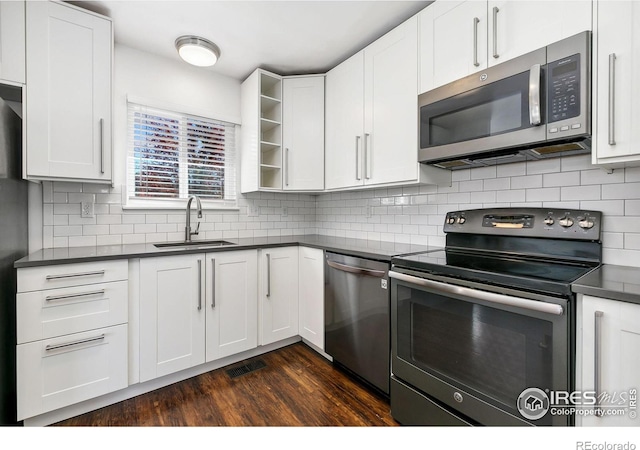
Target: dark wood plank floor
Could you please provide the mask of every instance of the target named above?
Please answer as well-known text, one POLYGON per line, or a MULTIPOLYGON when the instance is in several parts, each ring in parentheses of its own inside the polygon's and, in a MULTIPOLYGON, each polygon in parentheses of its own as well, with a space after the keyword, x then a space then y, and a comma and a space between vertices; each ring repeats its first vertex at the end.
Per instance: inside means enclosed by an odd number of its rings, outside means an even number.
POLYGON ((226 370, 242 363, 219 369, 101 409, 55 424, 59 426, 394 426, 399 424, 391 417, 388 400, 352 379, 303 343, 298 343, 252 359, 262 359, 267 367, 234 378, 228 377, 226 370))

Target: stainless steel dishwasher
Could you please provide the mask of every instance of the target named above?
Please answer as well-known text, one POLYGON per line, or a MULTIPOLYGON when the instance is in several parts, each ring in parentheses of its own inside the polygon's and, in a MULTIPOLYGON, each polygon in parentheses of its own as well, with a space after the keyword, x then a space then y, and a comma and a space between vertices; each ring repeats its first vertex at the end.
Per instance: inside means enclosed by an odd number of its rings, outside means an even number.
POLYGON ((334 362, 348 370, 384 393, 389 395, 390 371, 390 304, 388 271, 389 263, 326 252, 325 318, 325 351, 333 358, 334 362))

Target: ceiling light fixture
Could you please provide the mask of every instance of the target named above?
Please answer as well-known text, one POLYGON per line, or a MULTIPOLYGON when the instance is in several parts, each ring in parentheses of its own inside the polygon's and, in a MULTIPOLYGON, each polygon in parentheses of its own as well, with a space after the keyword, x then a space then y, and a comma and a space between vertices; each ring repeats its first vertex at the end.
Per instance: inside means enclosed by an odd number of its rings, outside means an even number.
POLYGON ((189 35, 176 38, 175 45, 181 58, 186 62, 193 65, 203 67, 212 66, 216 63, 220 56, 220 49, 212 42, 206 39, 200 37, 189 35))

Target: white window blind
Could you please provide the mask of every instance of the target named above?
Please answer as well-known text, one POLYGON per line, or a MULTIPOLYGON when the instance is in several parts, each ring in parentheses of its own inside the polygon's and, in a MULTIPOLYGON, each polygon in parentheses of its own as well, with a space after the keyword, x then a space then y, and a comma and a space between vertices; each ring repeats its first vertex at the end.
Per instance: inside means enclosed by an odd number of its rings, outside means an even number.
POLYGON ((130 199, 146 199, 169 202, 173 199, 185 199, 192 195, 197 195, 204 200, 215 201, 224 206, 234 206, 236 197, 235 138, 235 125, 206 118, 149 107, 128 102, 128 133, 127 194, 130 199))

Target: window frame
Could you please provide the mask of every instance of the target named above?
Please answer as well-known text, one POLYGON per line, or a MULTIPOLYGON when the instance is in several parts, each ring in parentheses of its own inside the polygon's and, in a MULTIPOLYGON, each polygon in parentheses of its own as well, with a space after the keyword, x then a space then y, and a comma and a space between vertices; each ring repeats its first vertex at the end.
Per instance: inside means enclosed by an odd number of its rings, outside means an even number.
MULTIPOLYGON (((129 193, 135 189, 132 185, 135 181, 135 176, 131 170, 132 147, 133 143, 130 134, 130 126, 129 119, 130 109, 129 105, 134 104, 144 107, 165 111, 170 115, 183 115, 218 122, 222 122, 233 127, 234 133, 232 169, 234 181, 233 185, 234 199, 212 199, 201 197, 202 209, 215 210, 239 210, 238 201, 239 191, 239 148, 238 141, 240 134, 240 119, 209 111, 204 111, 164 102, 152 101, 133 96, 127 94, 125 104, 126 125, 125 154, 125 184, 122 193, 122 209, 177 210, 184 210, 189 197, 181 198, 154 198, 130 197, 129 193)), ((181 165, 180 179, 188 172, 181 165)), ((225 180, 227 177, 228 168, 225 168, 225 180)), ((180 194, 184 193, 181 188, 180 194)), ((188 167, 188 163, 183 166, 188 167)))

